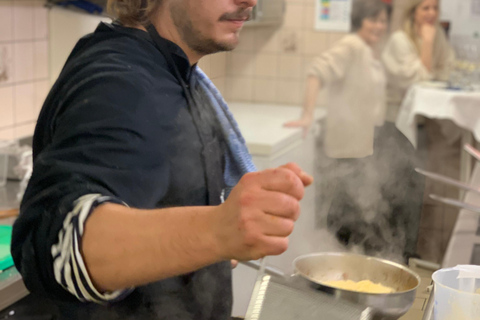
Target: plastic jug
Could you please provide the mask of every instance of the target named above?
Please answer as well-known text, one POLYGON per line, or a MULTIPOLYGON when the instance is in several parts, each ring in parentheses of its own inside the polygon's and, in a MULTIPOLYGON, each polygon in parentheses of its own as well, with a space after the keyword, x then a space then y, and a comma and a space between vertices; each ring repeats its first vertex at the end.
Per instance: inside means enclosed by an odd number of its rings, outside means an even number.
POLYGON ((434 281, 434 320, 480 320, 480 266, 456 266, 458 267, 442 269, 435 272, 432 277, 434 281))

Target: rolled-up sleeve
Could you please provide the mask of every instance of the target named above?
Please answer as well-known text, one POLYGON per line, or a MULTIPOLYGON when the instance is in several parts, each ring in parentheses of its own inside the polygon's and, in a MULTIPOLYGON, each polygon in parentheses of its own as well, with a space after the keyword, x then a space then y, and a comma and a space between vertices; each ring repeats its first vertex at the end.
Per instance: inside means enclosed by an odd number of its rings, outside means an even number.
POLYGON ((94 208, 105 202, 114 202, 140 208, 154 208, 157 202, 167 192, 169 176, 169 166, 166 155, 166 137, 162 137, 162 126, 169 118, 161 120, 155 110, 161 109, 161 101, 156 101, 148 91, 148 84, 133 80, 136 74, 119 72, 104 72, 94 76, 80 74, 81 81, 74 81, 61 87, 54 87, 55 94, 48 98, 39 118, 34 139, 34 169, 20 208, 20 215, 15 223, 12 238, 12 254, 16 266, 29 290, 59 300, 71 301, 76 300, 103 303, 120 299, 129 292, 129 288, 118 292, 102 293, 95 290, 82 257, 81 244, 84 223, 94 208))
POLYGON ((82 238, 85 223, 88 217, 97 206, 107 202, 126 205, 117 199, 99 194, 88 194, 76 200, 72 211, 68 213, 64 220, 62 228, 58 235, 58 242, 53 245, 51 249, 55 279, 57 283, 81 301, 93 302, 102 304, 114 302, 120 300, 131 292, 129 288, 112 292, 99 292, 94 285, 91 279, 83 259, 82 250, 82 238))

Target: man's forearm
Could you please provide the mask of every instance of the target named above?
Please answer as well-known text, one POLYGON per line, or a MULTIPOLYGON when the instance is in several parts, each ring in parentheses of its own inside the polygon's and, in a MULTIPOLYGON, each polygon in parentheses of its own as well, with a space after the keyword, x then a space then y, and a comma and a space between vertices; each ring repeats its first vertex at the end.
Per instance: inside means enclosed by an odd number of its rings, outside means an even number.
POLYGON ((91 278, 98 291, 112 291, 140 285, 193 271, 203 267, 227 259, 221 257, 212 227, 212 218, 215 213, 215 207, 187 207, 151 210, 141 210, 108 203, 98 207, 87 220, 82 242, 84 259, 91 278))

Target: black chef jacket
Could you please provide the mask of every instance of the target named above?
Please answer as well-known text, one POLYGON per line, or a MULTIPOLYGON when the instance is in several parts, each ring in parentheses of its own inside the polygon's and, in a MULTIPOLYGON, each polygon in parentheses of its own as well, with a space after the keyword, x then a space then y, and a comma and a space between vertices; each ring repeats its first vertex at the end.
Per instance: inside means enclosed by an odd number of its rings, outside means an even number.
MULTIPOLYGON (((21 214, 14 226, 12 241, 12 252, 16 267, 20 271, 29 290, 50 297, 60 309, 65 319, 73 320, 98 319, 105 320, 114 319, 223 320, 230 316, 232 300, 230 262, 225 262, 213 265, 189 274, 168 279, 137 288, 123 300, 107 305, 80 302, 56 282, 53 271, 51 248, 56 242, 66 215, 72 210, 73 202, 83 195, 97 193, 117 199, 132 207, 149 209, 179 206, 219 205, 223 182, 224 159, 221 135, 214 112, 199 91, 195 75, 184 52, 174 43, 161 38, 155 40, 145 31, 101 23, 95 32, 79 41, 47 98, 39 117, 34 136, 34 170, 21 205, 21 214), (165 48, 188 87, 182 86, 168 61, 155 45, 165 48), (197 103, 187 103, 185 88, 197 103)), ((183 228, 173 224, 171 228, 183 228)))

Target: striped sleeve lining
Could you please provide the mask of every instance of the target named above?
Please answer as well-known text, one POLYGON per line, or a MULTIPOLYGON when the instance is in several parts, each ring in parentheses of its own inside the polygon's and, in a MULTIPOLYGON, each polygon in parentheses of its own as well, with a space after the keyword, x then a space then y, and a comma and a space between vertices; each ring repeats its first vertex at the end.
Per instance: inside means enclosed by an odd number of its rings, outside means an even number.
POLYGON ((58 242, 52 246, 51 251, 53 259, 53 263, 55 279, 61 286, 83 302, 88 301, 103 304, 119 301, 129 294, 134 289, 128 289, 105 293, 101 293, 94 287, 84 263, 81 251, 81 241, 83 234, 85 221, 91 213, 95 207, 103 203, 108 202, 116 203, 126 205, 126 204, 114 198, 100 195, 101 194, 88 194, 79 198, 75 201, 73 210, 69 212, 64 221, 63 226, 59 233, 58 242))

